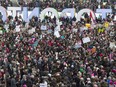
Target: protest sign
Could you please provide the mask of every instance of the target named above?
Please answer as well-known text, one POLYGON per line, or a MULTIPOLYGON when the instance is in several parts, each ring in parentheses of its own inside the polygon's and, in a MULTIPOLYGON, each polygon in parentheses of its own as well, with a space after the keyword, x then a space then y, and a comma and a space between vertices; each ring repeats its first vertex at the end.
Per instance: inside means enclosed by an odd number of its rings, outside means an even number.
POLYGON ((47 87, 46 84, 42 83, 40 83, 40 87, 47 87))
POLYGON ((110 46, 109 46, 112 50, 112 48, 116 48, 115 42, 110 42, 110 46))
POLYGON ((83 43, 87 43, 90 42, 90 38, 88 37, 86 37, 82 39, 83 41, 83 43))
POLYGON ((45 83, 40 83, 40 87, 47 87, 47 82, 43 82, 45 83))
POLYGON ((47 26, 45 25, 41 25, 41 30, 47 30, 47 26))

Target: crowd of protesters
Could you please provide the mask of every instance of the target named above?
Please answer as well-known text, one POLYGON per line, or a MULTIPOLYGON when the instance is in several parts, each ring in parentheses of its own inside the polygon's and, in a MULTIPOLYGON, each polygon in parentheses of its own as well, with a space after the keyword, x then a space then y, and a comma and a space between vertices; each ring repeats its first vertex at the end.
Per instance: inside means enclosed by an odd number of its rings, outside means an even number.
POLYGON ((105 1, 103 2, 99 0, 63 0, 63 1, 61 0, 61 2, 57 2, 60 0, 58 0, 54 2, 54 0, 47 0, 43 1, 37 0, 28 0, 30 1, 26 0, 17 0, 18 2, 16 3, 12 3, 14 2, 11 0, 1 0, 0 3, 2 7, 3 5, 6 9, 9 5, 9 7, 12 6, 16 6, 17 3, 18 3, 18 6, 22 6, 22 7, 26 6, 30 8, 31 10, 31 8, 33 9, 35 7, 40 7, 42 10, 46 8, 47 7, 52 7, 58 10, 59 11, 61 11, 66 8, 76 8, 78 12, 80 9, 87 8, 89 8, 93 10, 94 11, 96 11, 97 8, 113 9, 114 11, 115 7, 115 0, 107 0, 107 2, 108 3, 104 4, 105 1))
MULTIPOLYGON (((32 18, 29 23, 24 22, 21 16, 16 16, 14 19, 11 15, 7 18, 6 22, 3 22, 0 18, 0 30, 2 30, 2 34, 0 34, 0 87, 40 87, 40 83, 48 84, 47 85, 47 87, 114 87, 116 84, 116 46, 111 47, 111 43, 115 44, 116 36, 115 38, 116 33, 115 31, 116 27, 114 19, 114 15, 110 16, 109 14, 106 19, 96 18, 96 23, 93 25, 91 22, 91 18, 86 14, 84 18, 80 19, 82 20, 78 22, 76 22, 76 18, 60 17, 59 19, 62 23, 60 26, 60 37, 56 37, 54 34, 55 29, 58 25, 57 24, 57 20, 55 17, 53 18, 46 16, 43 21, 42 21, 36 17, 32 18), (87 43, 83 43, 83 38, 86 38, 84 37, 89 37, 91 41, 87 43), (46 26, 47 30, 41 30, 41 26, 44 26, 42 25, 46 26), (20 26, 20 32, 16 31, 17 26, 20 26), (35 28, 35 31, 31 33, 28 31, 32 29, 35 28), (86 24, 90 24, 90 26, 86 26, 86 24)), ((49 5, 55 7, 59 7, 59 9, 68 7, 61 3, 61 7, 58 3, 49 5)), ((42 7, 47 6, 46 3, 43 3, 42 7)))

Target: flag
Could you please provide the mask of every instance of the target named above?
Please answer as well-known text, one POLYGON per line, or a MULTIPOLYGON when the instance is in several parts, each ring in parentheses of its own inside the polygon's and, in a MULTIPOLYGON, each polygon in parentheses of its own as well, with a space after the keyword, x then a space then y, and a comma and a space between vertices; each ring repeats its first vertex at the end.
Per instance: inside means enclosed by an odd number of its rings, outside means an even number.
POLYGON ((96 22, 92 15, 92 12, 90 12, 90 17, 93 23, 97 23, 96 22))

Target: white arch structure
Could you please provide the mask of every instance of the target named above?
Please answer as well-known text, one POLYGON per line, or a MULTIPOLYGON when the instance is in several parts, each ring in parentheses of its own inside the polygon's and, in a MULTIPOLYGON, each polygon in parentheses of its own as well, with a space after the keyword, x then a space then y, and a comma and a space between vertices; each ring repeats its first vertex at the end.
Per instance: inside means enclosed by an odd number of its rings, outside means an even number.
POLYGON ((2 14, 3 15, 2 20, 5 21, 6 21, 7 17, 7 11, 4 7, 0 6, 0 11, 2 14))

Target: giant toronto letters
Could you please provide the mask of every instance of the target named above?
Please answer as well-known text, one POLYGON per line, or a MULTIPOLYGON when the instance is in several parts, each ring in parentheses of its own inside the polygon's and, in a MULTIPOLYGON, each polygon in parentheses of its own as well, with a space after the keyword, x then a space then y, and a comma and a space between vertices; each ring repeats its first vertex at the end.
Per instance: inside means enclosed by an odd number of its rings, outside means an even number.
MULTIPOLYGON (((20 8, 22 7, 8 7, 6 10, 4 7, 0 6, 0 11, 2 14, 3 15, 2 19, 4 22, 7 18, 7 14, 8 15, 7 11, 11 11, 12 13, 13 18, 16 16, 19 11, 21 11, 22 15, 23 15, 23 19, 25 22, 29 22, 29 18, 30 19, 34 16, 36 16, 40 18, 42 21, 44 19, 46 12, 52 12, 53 15, 54 13, 54 17, 55 15, 57 19, 59 22, 58 17, 59 19, 59 13, 56 9, 52 8, 48 7, 50 8, 47 8, 40 12, 40 11, 39 7, 36 7, 32 10, 30 15, 28 15, 28 7, 23 7, 23 9, 20 8)), ((68 8, 64 9, 61 13, 61 15, 65 13, 70 13, 70 17, 72 17, 76 16, 77 22, 78 21, 80 21, 80 19, 83 13, 85 13, 85 12, 89 14, 91 13, 92 19, 95 20, 95 14, 92 10, 87 8, 80 10, 77 14, 78 15, 74 15, 76 14, 75 10, 75 8, 68 8)), ((97 13, 101 13, 102 14, 102 18, 106 18, 106 14, 108 13, 112 13, 112 9, 97 9, 96 11, 97 13)))

